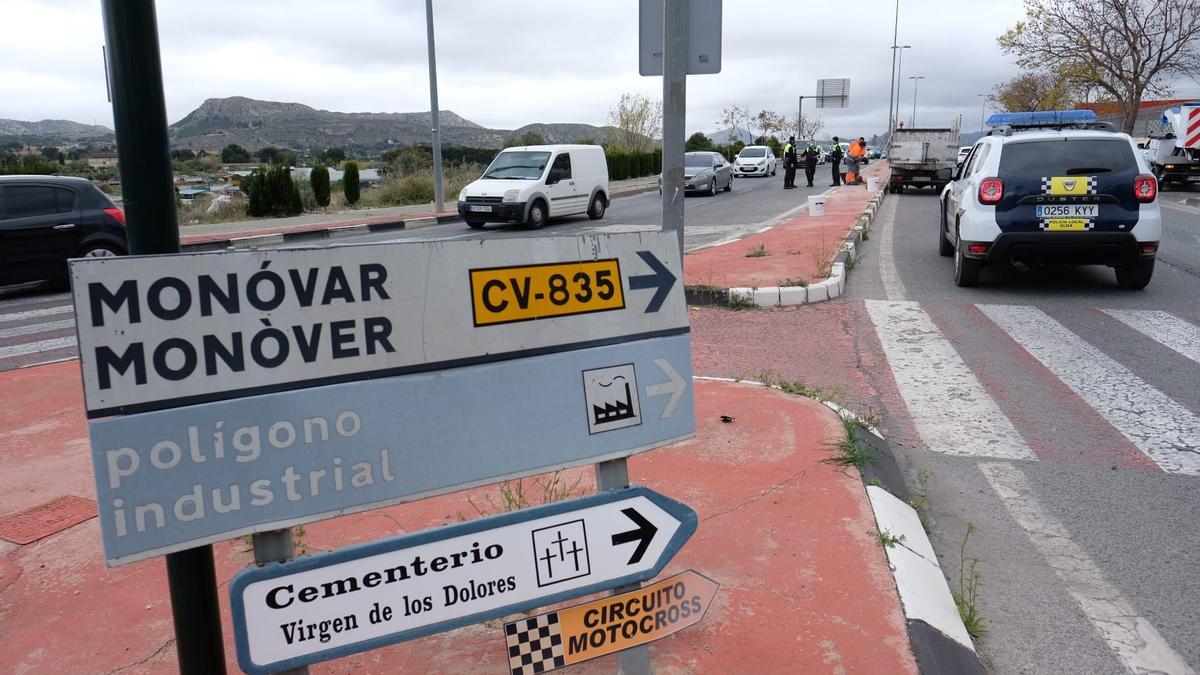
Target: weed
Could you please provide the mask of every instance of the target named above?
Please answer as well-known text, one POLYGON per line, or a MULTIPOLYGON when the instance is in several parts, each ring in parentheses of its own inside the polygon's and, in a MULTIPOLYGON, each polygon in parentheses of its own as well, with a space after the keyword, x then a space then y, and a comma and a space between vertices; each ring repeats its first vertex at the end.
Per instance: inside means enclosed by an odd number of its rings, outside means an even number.
POLYGON ((540 477, 532 479, 532 485, 524 479, 518 479, 500 482, 498 486, 498 499, 488 496, 486 504, 482 507, 468 496, 468 502, 480 517, 487 516, 493 513, 505 513, 519 510, 539 504, 548 504, 567 500, 576 496, 583 477, 582 473, 577 474, 573 480, 568 480, 560 470, 544 478, 540 477), (540 500, 531 494, 540 491, 541 495, 540 500))
POLYGON ((873 486, 882 488, 886 489, 882 481, 876 478, 871 478, 864 483, 868 486, 873 486))
POLYGON ((825 461, 844 466, 854 466, 860 470, 868 464, 872 464, 876 461, 870 450, 861 443, 856 437, 854 431, 861 424, 856 420, 847 416, 842 416, 841 420, 846 434, 845 438, 838 442, 835 455, 825 461))
POLYGON ((882 548, 891 548, 898 544, 903 543, 905 539, 905 535, 895 535, 888 530, 884 529, 875 533, 878 541, 882 548))
POLYGON ((727 294, 726 306, 728 309, 735 310, 749 309, 755 307, 752 296, 748 294, 736 293, 731 293, 727 294))
POLYGON ((976 567, 980 561, 976 556, 968 558, 965 553, 970 538, 977 530, 973 523, 968 521, 965 534, 960 545, 959 571, 957 585, 957 589, 952 590, 952 595, 963 623, 972 638, 978 639, 987 631, 977 604, 978 592, 982 578, 976 567))
POLYGON ((769 253, 765 248, 765 244, 760 244, 757 248, 753 249, 744 255, 746 256, 744 257, 751 258, 767 257, 769 253))
POLYGON ((784 287, 807 287, 808 283, 806 279, 802 278, 789 278, 791 277, 780 280, 777 286, 784 287))
POLYGON ((863 229, 861 233, 862 241, 866 242, 870 240, 870 231, 867 229, 863 229))
POLYGON ((917 481, 919 485, 913 490, 908 503, 917 511, 919 519, 924 530, 927 534, 931 534, 931 525, 927 515, 928 499, 927 495, 928 491, 928 484, 930 473, 926 467, 919 471, 917 481))

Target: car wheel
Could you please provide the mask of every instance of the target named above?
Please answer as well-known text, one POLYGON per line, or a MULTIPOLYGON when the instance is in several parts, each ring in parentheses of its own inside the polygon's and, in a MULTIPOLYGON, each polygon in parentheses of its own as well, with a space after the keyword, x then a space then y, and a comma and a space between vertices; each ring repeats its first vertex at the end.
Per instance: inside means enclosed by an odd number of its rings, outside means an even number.
POLYGON ((954 277, 956 285, 960 287, 970 287, 977 285, 982 265, 982 261, 977 259, 967 258, 963 250, 963 243, 960 235, 957 244, 954 248, 954 260, 955 264, 954 277))
POLYGON ((106 242, 98 242, 89 245, 81 249, 77 257, 84 258, 104 258, 120 256, 126 253, 120 247, 114 244, 106 242))
POLYGON ((588 217, 592 220, 598 220, 603 217, 606 209, 606 201, 603 196, 604 195, 597 193, 592 199, 587 212, 588 217))
POLYGON ((1115 267, 1117 283, 1120 288, 1132 290, 1140 290, 1145 288, 1150 281, 1153 273, 1155 258, 1149 258, 1132 264, 1115 267))
POLYGON ((728 192, 732 190, 733 177, 734 176, 730 175, 729 179, 724 189, 727 193, 728 192))
POLYGON ((708 195, 713 197, 717 193, 716 182, 715 176, 714 178, 710 179, 710 183, 708 189, 708 195))
POLYGON ((477 220, 471 219, 464 220, 468 226, 472 229, 482 229, 484 226, 484 221, 477 220))
POLYGON ((939 224, 938 237, 938 251, 940 256, 944 257, 948 257, 954 254, 955 248, 948 239, 948 230, 947 226, 948 220, 944 207, 943 207, 939 224))
POLYGON ((771 176, 775 176, 777 171, 777 165, 772 165, 770 174, 771 176))
POLYGON ((525 223, 526 227, 530 229, 541 229, 545 225, 547 217, 545 203, 540 200, 536 200, 530 207, 525 223))

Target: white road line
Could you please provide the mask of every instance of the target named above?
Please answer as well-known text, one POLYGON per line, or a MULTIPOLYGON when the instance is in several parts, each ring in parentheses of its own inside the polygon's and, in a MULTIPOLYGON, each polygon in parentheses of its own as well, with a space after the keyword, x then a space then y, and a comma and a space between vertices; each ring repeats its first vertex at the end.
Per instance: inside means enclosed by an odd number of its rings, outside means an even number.
POLYGON ((35 310, 30 310, 22 312, 16 312, 9 314, 0 314, 0 323, 12 323, 28 319, 70 313, 74 310, 72 305, 62 305, 53 307, 35 310))
POLYGON ((0 347, 0 359, 16 357, 36 353, 71 347, 76 346, 76 339, 73 335, 68 337, 58 338, 17 345, 6 347, 0 347))
POLYGON ((75 328, 75 323, 74 319, 49 322, 29 325, 6 329, 0 329, 0 339, 16 337, 38 333, 71 328, 75 328))
POLYGON ((1194 671, 1146 619, 1138 615, 1132 605, 1110 584, 1084 550, 1072 541, 1066 528, 1043 509, 1033 496, 1024 473, 1014 466, 1003 463, 980 463, 979 468, 1011 514, 1081 606, 1084 614, 1101 634, 1112 650, 1130 671, 1136 673, 1169 673, 1175 675, 1194 675, 1194 671))
POLYGON ((932 451, 953 455, 1032 460, 1037 457, 948 341, 916 302, 868 301, 866 305, 909 413, 926 447, 932 451))
POLYGON ((898 198, 893 197, 885 201, 880 217, 881 224, 880 245, 881 249, 879 257, 880 273, 885 295, 888 300, 904 300, 907 296, 906 290, 900 278, 896 267, 894 255, 894 221, 898 198))
POLYGON ((1109 309, 1104 312, 1167 347, 1200 364, 1200 329, 1176 316, 1162 311, 1109 309))
POLYGON ((1200 419, 1183 406, 1147 383, 1116 361, 1101 352, 1042 311, 1034 307, 1001 305, 979 305, 980 310, 999 326, 1165 471, 1200 476, 1200 419))
POLYGON ((66 293, 58 293, 49 295, 38 295, 26 297, 16 298, 9 300, 0 300, 0 312, 7 308, 41 303, 60 302, 64 301, 70 302, 70 295, 66 293))

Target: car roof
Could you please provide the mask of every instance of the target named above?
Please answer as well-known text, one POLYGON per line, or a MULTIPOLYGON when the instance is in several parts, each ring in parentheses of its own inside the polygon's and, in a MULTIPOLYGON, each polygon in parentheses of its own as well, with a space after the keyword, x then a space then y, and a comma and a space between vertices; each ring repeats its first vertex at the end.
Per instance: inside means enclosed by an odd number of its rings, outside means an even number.
POLYGON ((501 152, 516 151, 546 151, 551 152, 565 150, 598 149, 602 147, 598 145, 572 144, 546 144, 542 145, 516 146, 502 149, 501 152))
POLYGON ((1109 140, 1122 140, 1128 142, 1133 142, 1128 134, 1099 130, 1069 129, 1045 129, 1022 131, 1014 130, 1010 136, 992 136, 984 138, 997 138, 1003 143, 1010 143, 1049 140, 1060 140, 1066 138, 1109 140))
POLYGON ((69 176, 43 175, 5 175, 0 177, 0 184, 20 184, 43 183, 53 183, 79 186, 88 185, 92 185, 91 181, 85 178, 69 176))

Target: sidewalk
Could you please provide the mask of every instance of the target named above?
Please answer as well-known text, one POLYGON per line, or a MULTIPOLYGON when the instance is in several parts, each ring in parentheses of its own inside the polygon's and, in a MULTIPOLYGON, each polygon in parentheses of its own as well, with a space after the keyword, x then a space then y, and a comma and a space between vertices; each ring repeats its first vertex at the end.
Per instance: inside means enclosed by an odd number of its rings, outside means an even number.
MULTIPOLYGON (((444 211, 437 211, 434 203, 369 209, 355 209, 337 212, 309 213, 287 218, 253 219, 211 224, 181 225, 181 247, 185 250, 211 250, 236 245, 281 243, 286 240, 311 237, 325 237, 393 229, 411 229, 460 219, 454 201, 456 195, 447 195, 444 211)), ((610 184, 611 197, 615 198, 656 189, 657 177, 650 177, 616 181, 610 184)))
MULTIPOLYGON (((904 618, 864 487, 857 471, 825 462, 845 432, 836 415, 820 403, 756 385, 696 380, 697 438, 691 442, 642 454, 630 459, 631 479, 691 505, 699 514, 699 529, 663 574, 693 569, 722 584, 703 622, 651 646, 655 672, 755 673, 917 673, 904 618)), ((0 672, 175 672, 176 664, 163 562, 156 559, 108 570, 103 566, 95 517, 25 545, 0 544, 0 672)), ((0 452, 7 469, 0 473, 0 518, 65 495, 92 498, 91 470, 81 407, 78 364, 72 361, 0 374, 0 389, 10 393, 0 416, 0 452)), ((501 624, 498 620, 313 666, 312 672, 414 672, 507 673, 501 624)), ((478 517, 478 509, 492 513, 500 502, 495 485, 309 525, 300 539, 303 546, 313 552, 478 517)), ((246 543, 235 539, 215 546, 230 673, 236 671, 228 609, 228 579, 252 561, 246 543)), ((615 673, 612 655, 574 668, 573 673, 615 673)), ((565 472, 568 484, 579 478, 579 493, 590 492, 595 478, 589 469, 565 472)))

